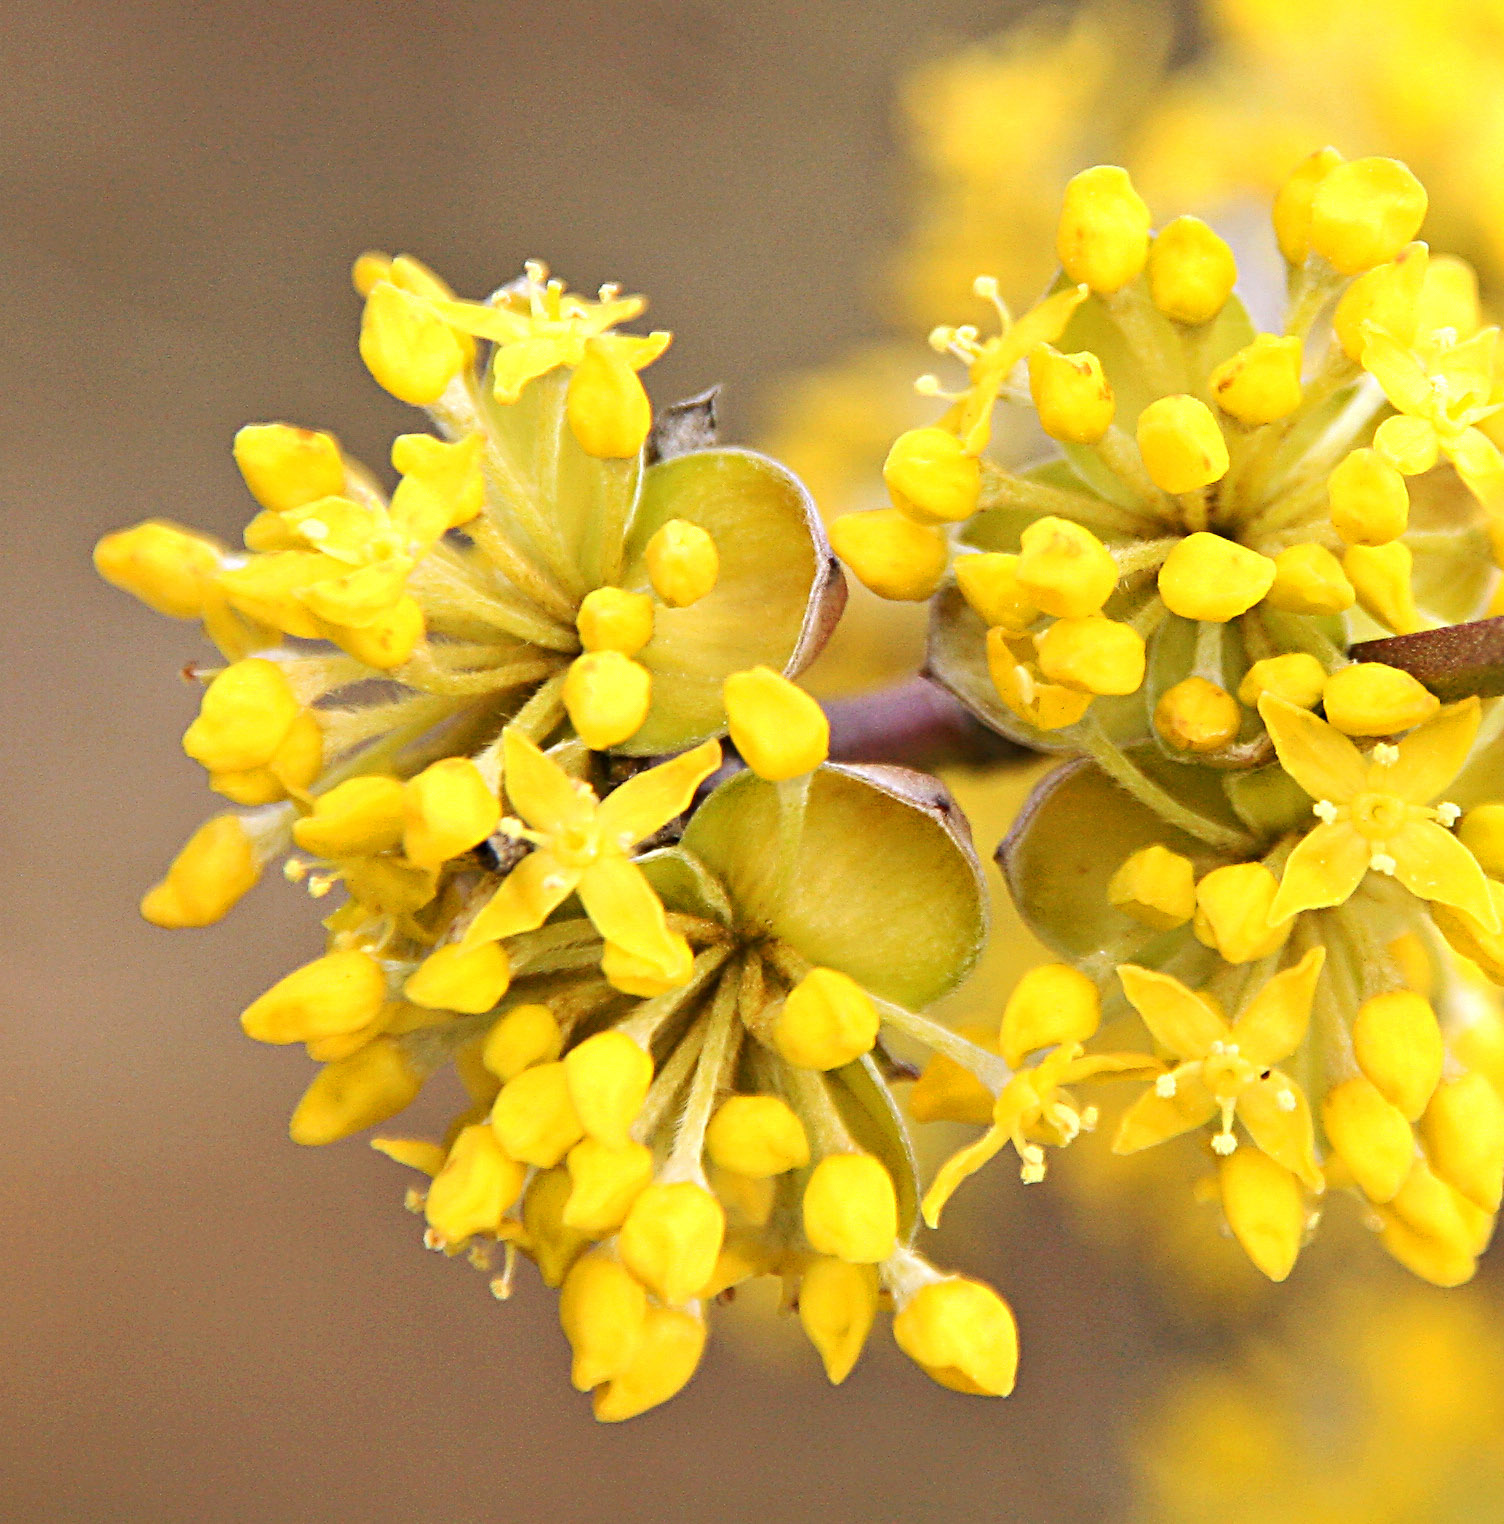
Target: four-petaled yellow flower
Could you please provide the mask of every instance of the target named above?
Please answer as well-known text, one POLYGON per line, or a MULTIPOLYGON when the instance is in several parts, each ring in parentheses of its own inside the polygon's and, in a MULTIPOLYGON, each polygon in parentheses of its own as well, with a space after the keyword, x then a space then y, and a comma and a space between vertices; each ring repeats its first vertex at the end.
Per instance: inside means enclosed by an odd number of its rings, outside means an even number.
POLYGON ((982 341, 974 327, 937 327, 929 337, 932 348, 953 354, 967 364, 970 385, 944 423, 959 435, 968 454, 978 455, 989 443, 993 408, 1016 366, 1041 345, 1059 340, 1074 311, 1089 294, 1087 286, 1068 286, 1054 293, 1015 321, 999 294, 996 280, 982 276, 975 284, 976 294, 992 302, 999 316, 1000 334, 982 341))
POLYGON ((1273 926, 1303 911, 1344 904, 1370 869, 1393 876, 1416 896, 1460 908, 1495 933, 1500 929, 1485 876, 1472 854, 1448 829, 1461 813, 1455 804, 1430 805, 1454 780, 1466 762, 1480 723, 1480 702, 1474 697, 1446 708, 1395 745, 1380 743, 1366 759, 1349 738, 1309 711, 1267 694, 1258 706, 1284 769, 1316 802, 1314 810, 1321 822, 1298 844, 1285 867, 1281 885, 1268 914, 1273 926))
POLYGON ((1408 349, 1386 331, 1369 324, 1362 362, 1401 416, 1381 423, 1374 445, 1407 475, 1425 472, 1444 454, 1467 480, 1496 475, 1500 469, 1500 451, 1477 426, 1500 409, 1493 397, 1498 328, 1487 328, 1456 344, 1434 342, 1408 349))
POLYGON ((609 330, 640 315, 646 304, 642 296, 619 296, 619 287, 603 286, 597 303, 566 292, 562 281, 548 279, 547 268, 537 262, 528 262, 526 278, 500 295, 495 305, 454 300, 435 300, 434 305, 446 323, 464 332, 493 342, 498 347, 491 364, 493 390, 498 402, 515 403, 527 383, 562 366, 578 367, 584 359, 587 344, 594 341, 637 372, 665 351, 672 336, 660 330, 646 336, 611 334, 609 330))
POLYGON ((538 928, 571 893, 577 892, 587 915, 608 943, 643 961, 663 977, 681 982, 688 972, 682 942, 668 928, 663 907, 641 869, 631 859, 632 849, 687 809, 698 787, 721 763, 721 748, 712 740, 633 777, 600 801, 589 786, 572 778, 521 733, 508 728, 504 736, 504 782, 507 796, 522 821, 502 823, 504 831, 535 846, 478 912, 462 942, 468 948, 538 928))
POLYGON ((1191 990, 1171 976, 1127 963, 1117 968, 1125 992, 1154 1038, 1180 1062, 1134 1103, 1123 1117, 1112 1149, 1119 1154, 1136 1152, 1203 1125, 1221 1113, 1221 1126, 1211 1143, 1218 1154, 1231 1154, 1238 1145, 1231 1126, 1236 1116, 1260 1150, 1319 1193, 1324 1181, 1314 1157, 1312 1117, 1302 1088, 1273 1065, 1293 1054, 1304 1039, 1325 950, 1318 947, 1268 981, 1230 1026, 1210 994, 1191 990))
POLYGON ((943 1207, 959 1185, 1011 1142, 1021 1161, 1021 1178, 1028 1184, 1044 1179, 1045 1159, 1041 1141, 1061 1148, 1095 1126, 1098 1114, 1096 1106, 1079 1107, 1061 1087, 1105 1074, 1121 1077, 1142 1077, 1163 1067, 1154 1058, 1138 1053, 1113 1053, 1084 1056, 1080 1042, 1060 1045, 1039 1064, 1015 1073, 1002 1088, 994 1105, 992 1126, 979 1140, 956 1153, 941 1167, 924 1199, 921 1212, 929 1226, 936 1227, 943 1207))

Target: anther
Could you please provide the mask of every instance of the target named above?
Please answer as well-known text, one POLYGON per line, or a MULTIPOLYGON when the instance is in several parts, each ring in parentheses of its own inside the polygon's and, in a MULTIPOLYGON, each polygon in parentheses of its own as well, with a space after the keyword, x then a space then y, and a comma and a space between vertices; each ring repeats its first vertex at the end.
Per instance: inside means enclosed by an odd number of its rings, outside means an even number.
POLYGON ((1396 745, 1381 742, 1374 746, 1371 753, 1372 760, 1378 765, 1386 767, 1393 766, 1399 761, 1400 755, 1399 749, 1396 745))
POLYGON ((1211 1145, 1214 1152, 1220 1156, 1225 1157, 1235 1152, 1238 1146, 1236 1137, 1230 1133, 1218 1133, 1211 1139, 1211 1145))
POLYGON ((1391 855, 1381 852, 1376 852, 1370 858, 1368 866, 1370 870, 1390 876, 1395 874, 1397 865, 1395 860, 1391 855))
POLYGON ((1156 1078, 1154 1087, 1156 1095, 1165 1099, 1173 1098, 1177 1090, 1177 1082, 1173 1073, 1165 1073, 1156 1078))
POLYGON ((1462 810, 1458 805, 1452 802, 1442 802, 1435 807, 1437 820, 1444 826, 1450 829, 1461 816, 1462 810))
POLYGON ((1313 804, 1312 811, 1314 815, 1324 823, 1330 824, 1337 818, 1338 808, 1332 801, 1324 800, 1318 800, 1313 804))
POLYGON ((1295 1111, 1298 1103, 1295 1095, 1290 1089, 1283 1089, 1276 1094, 1276 1105, 1282 1112, 1291 1113, 1295 1111))

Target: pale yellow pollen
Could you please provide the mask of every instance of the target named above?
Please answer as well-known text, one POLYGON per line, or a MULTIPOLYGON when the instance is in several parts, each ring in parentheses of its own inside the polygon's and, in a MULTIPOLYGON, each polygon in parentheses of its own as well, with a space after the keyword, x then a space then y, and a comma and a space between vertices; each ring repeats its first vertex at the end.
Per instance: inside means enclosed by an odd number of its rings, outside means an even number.
POLYGON ((1170 1099, 1174 1097, 1177 1091, 1177 1081, 1175 1075, 1171 1073, 1164 1073, 1157 1077, 1154 1084, 1155 1093, 1161 1098, 1170 1099))
POLYGON ((1337 819, 1339 811, 1337 805, 1328 800, 1318 800, 1313 805, 1313 812, 1323 823, 1330 824, 1337 819))
POLYGON ((1372 749, 1371 758, 1375 764, 1386 767, 1393 766, 1399 761, 1400 755, 1398 747, 1389 743, 1379 743, 1372 749))
POLYGON ((1440 824, 1449 829, 1453 827, 1462 814, 1461 807, 1452 802, 1442 802, 1435 806, 1436 817, 1440 824))
POLYGON ((1395 860, 1391 855, 1381 852, 1376 852, 1369 859, 1369 870, 1390 876, 1395 874, 1397 865, 1395 860))
POLYGON ((1282 1112, 1293 1113, 1297 1108, 1298 1103, 1294 1092, 1287 1088, 1278 1092, 1276 1096, 1276 1105, 1282 1112))

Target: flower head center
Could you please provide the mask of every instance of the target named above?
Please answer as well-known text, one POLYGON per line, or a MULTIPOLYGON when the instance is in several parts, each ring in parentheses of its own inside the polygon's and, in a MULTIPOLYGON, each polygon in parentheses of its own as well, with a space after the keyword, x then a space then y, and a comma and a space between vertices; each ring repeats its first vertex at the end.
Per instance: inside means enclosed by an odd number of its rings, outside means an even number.
POLYGON ((567 823, 549 836, 548 846, 553 855, 570 868, 582 869, 594 863, 602 846, 600 828, 594 820, 567 823))
POLYGON ((1374 841, 1384 840, 1398 831, 1407 821, 1410 808, 1405 801, 1391 794, 1367 792, 1353 798, 1351 806, 1352 824, 1365 836, 1374 841))
POLYGON ((1246 1058, 1242 1056, 1235 1044, 1215 1045, 1204 1061, 1201 1076, 1205 1085, 1219 1101, 1235 1099, 1245 1088, 1256 1080, 1260 1071, 1246 1058))

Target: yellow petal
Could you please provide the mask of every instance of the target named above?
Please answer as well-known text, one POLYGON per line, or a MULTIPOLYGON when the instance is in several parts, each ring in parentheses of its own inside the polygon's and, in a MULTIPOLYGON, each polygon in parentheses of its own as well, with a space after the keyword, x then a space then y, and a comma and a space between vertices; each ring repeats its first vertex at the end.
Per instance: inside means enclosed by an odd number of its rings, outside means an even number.
POLYGON ((568 868, 546 851, 540 850, 527 855, 512 871, 478 914, 466 932, 461 945, 468 948, 484 942, 497 940, 539 927, 559 904, 576 888, 580 876, 578 870, 568 868))
POLYGON ((1400 413, 1429 418, 1434 398, 1426 371, 1416 355, 1383 330, 1369 325, 1363 356, 1363 366, 1378 382, 1390 402, 1400 413))
POLYGON ((1229 1040, 1230 1033, 1224 1020, 1206 1001, 1171 976, 1130 964, 1123 964, 1117 970, 1127 997, 1141 1016, 1153 1037, 1179 1059, 1192 1060, 1204 1057, 1213 1042, 1229 1040))
POLYGON ((569 361, 572 354, 583 350, 583 338, 570 341, 558 338, 524 338, 496 349, 492 362, 492 383, 494 399, 504 404, 516 403, 527 383, 569 361))
POLYGON ((720 742, 711 740, 665 763, 635 775, 609 794, 600 806, 597 817, 605 837, 625 850, 656 832, 688 808, 699 785, 721 764, 720 742))
POLYGON ((975 1142, 954 1154, 941 1166, 923 1200, 921 1210, 926 1224, 932 1229, 938 1226, 941 1213, 950 1197, 963 1181, 982 1167, 1004 1147, 1009 1139, 998 1127, 993 1127, 975 1142))
POLYGON ((1282 971, 1266 983, 1234 1023, 1233 1034, 1242 1055, 1260 1068, 1278 1062, 1294 1052, 1305 1036, 1316 986, 1325 959, 1325 948, 1315 946, 1295 965, 1282 971))
POLYGON ((1314 1131, 1309 1104, 1301 1088, 1278 1070, 1245 1088, 1237 1098, 1236 1115, 1258 1147, 1273 1160, 1296 1175, 1314 1192, 1324 1189, 1324 1179, 1314 1157, 1314 1131))
POLYGON ((592 798, 579 790, 574 780, 522 733, 510 728, 504 734, 504 784, 508 800, 515 811, 532 829, 551 834, 589 819, 594 807, 592 798))
POLYGON ((1340 905, 1352 894, 1367 872, 1373 846, 1346 821, 1318 825, 1299 843, 1286 865, 1278 893, 1269 911, 1269 922, 1274 926, 1305 910, 1340 905))
POLYGON ((1183 1077, 1178 1079, 1174 1096, 1163 1097, 1153 1088, 1148 1089, 1123 1115, 1111 1149, 1116 1154, 1128 1154, 1153 1146, 1205 1124, 1217 1113, 1218 1103, 1198 1077, 1183 1077))
POLYGON ((577 887, 587 915, 606 939, 666 973, 680 967, 677 945, 667 927, 663 907, 641 870, 624 857, 605 854, 581 873, 577 887))
POLYGON ((1465 765, 1477 734, 1481 715, 1480 702, 1475 696, 1446 707, 1398 743, 1399 760, 1388 767, 1370 762, 1367 786, 1374 791, 1388 793, 1415 804, 1427 804, 1441 796, 1465 765))
POLYGON ((1450 832, 1433 821, 1413 820, 1401 828, 1386 844, 1395 864, 1395 877, 1417 897, 1453 906, 1476 918, 1490 933, 1499 931, 1499 923, 1488 889, 1488 882, 1472 853, 1450 832))
POLYGON ((1270 693, 1259 699, 1259 710, 1283 768, 1313 799, 1344 803, 1367 786, 1364 759, 1353 742, 1319 717, 1270 693))

